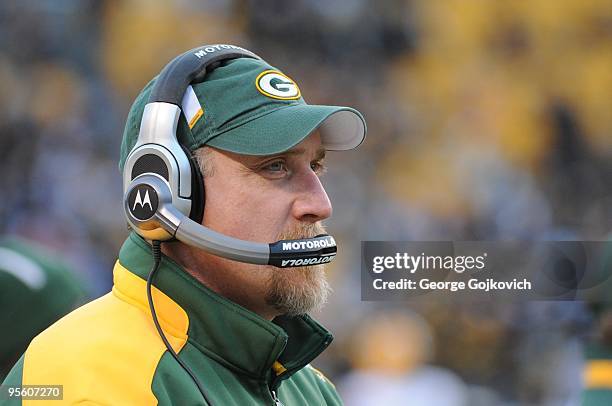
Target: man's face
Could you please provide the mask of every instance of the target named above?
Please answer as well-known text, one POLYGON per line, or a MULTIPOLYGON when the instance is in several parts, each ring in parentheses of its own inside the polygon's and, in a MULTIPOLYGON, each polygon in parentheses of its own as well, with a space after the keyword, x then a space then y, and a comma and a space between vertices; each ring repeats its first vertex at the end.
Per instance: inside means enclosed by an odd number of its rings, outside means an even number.
MULTIPOLYGON (((332 214, 331 204, 319 178, 324 170, 323 161, 325 153, 318 132, 314 132, 295 147, 284 153, 268 156, 247 156, 213 149, 208 152, 207 163, 210 175, 205 178, 206 197, 203 224, 211 229, 236 238, 266 243, 284 239, 312 237, 325 232, 320 223, 332 214)), ((269 266, 260 266, 230 261, 198 250, 197 256, 201 279, 214 290, 261 314, 271 316, 281 313, 304 313, 322 305, 329 289, 325 278, 323 265, 282 269, 269 266)))

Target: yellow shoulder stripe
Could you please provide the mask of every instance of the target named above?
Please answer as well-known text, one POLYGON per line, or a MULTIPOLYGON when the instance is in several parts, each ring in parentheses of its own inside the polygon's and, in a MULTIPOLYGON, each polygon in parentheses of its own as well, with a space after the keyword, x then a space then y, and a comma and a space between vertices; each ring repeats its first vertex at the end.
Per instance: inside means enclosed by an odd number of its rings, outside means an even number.
POLYGON ((612 389, 612 360, 591 360, 586 362, 585 368, 583 373, 583 377, 585 388, 607 388, 612 389))
MULTIPOLYGON (((33 340, 25 355, 23 374, 23 385, 64 385, 64 404, 90 402, 111 405, 127 404, 154 405, 158 403, 151 388, 157 366, 166 349, 152 322, 146 299, 146 282, 130 272, 117 262, 114 269, 114 287, 112 292, 76 310, 60 320, 33 340)), ((167 295, 153 287, 153 296, 160 323, 174 349, 178 352, 186 344, 189 321, 186 312, 167 295)), ((23 400, 23 406, 42 404, 43 401, 23 400)))

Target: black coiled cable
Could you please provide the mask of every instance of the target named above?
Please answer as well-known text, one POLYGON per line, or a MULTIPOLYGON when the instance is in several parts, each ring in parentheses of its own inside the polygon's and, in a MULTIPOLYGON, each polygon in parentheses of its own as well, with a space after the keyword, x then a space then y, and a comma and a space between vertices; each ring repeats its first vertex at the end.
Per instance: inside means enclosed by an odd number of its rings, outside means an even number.
POLYGON ((179 364, 190 376, 196 385, 206 404, 212 406, 212 403, 206 394, 205 390, 192 371, 178 356, 178 355, 174 350, 167 339, 159 323, 154 306, 152 295, 152 282, 161 262, 161 242, 153 240, 152 243, 152 251, 154 263, 147 279, 147 296, 150 309, 155 326, 159 334, 167 349, 179 364))

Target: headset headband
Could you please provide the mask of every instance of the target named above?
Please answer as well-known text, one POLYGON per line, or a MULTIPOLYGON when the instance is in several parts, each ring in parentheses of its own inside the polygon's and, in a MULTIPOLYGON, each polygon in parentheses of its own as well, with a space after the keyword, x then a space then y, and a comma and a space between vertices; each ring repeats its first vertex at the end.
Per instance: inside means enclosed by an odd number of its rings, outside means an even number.
POLYGON ((206 74, 210 71, 217 67, 218 63, 226 60, 244 57, 258 59, 262 59, 255 54, 249 51, 239 47, 231 45, 214 45, 195 48, 178 56, 165 66, 157 78, 148 100, 149 103, 158 102, 170 103, 175 105, 180 106, 186 89, 190 83, 203 81, 206 74))

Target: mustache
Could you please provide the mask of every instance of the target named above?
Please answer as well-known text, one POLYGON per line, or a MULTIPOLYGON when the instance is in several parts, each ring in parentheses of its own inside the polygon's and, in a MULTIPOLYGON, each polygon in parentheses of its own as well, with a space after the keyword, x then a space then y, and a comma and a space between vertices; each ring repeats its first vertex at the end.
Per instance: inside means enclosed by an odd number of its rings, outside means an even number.
POLYGON ((294 228, 290 230, 283 231, 278 235, 277 240, 300 239, 308 238, 312 238, 318 235, 322 234, 326 234, 326 230, 324 226, 319 222, 315 223, 302 223, 298 225, 294 228))

